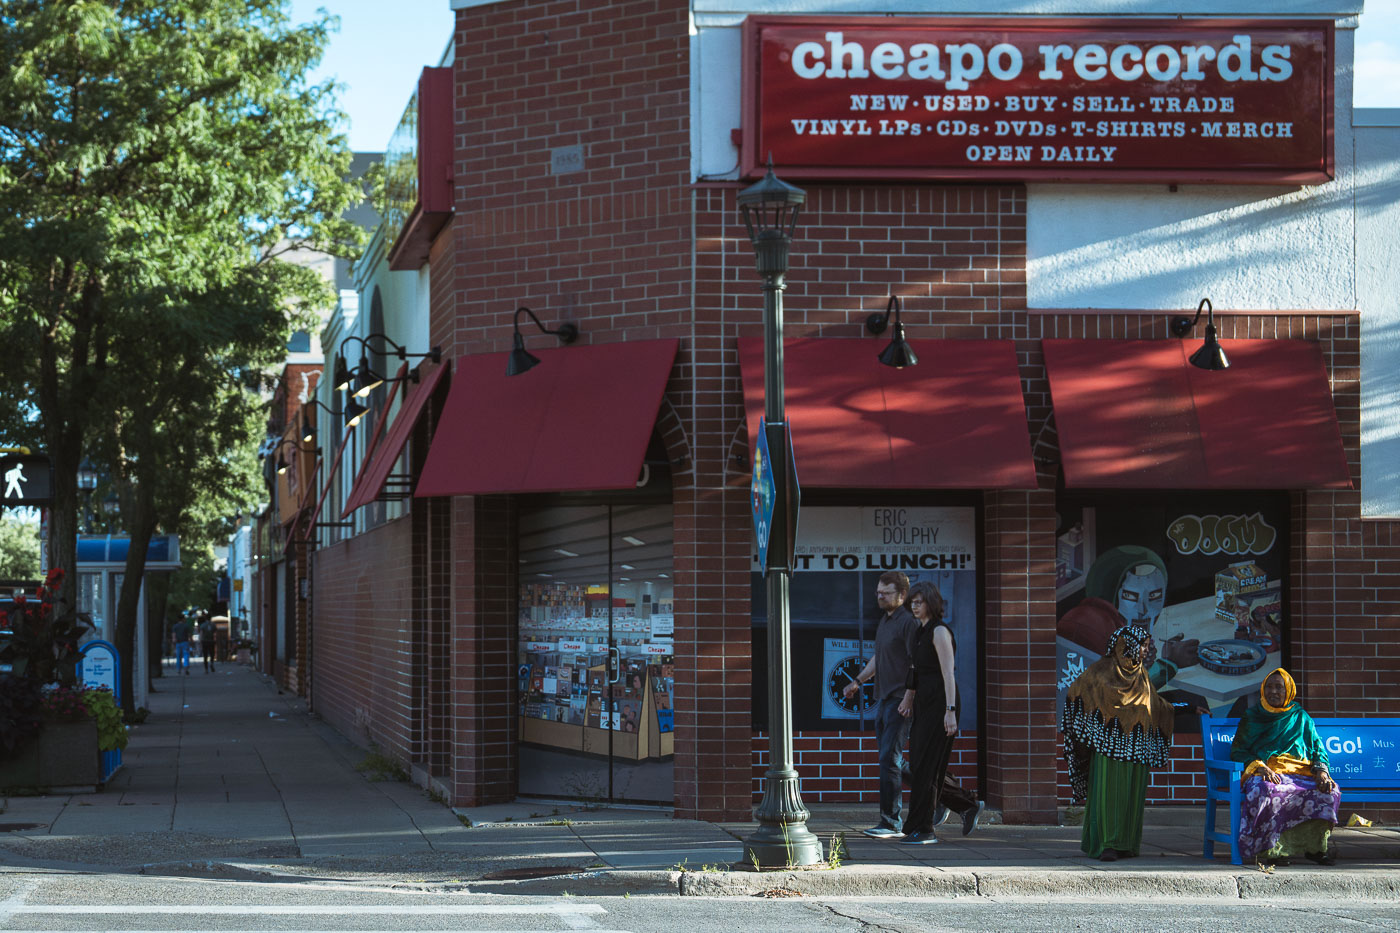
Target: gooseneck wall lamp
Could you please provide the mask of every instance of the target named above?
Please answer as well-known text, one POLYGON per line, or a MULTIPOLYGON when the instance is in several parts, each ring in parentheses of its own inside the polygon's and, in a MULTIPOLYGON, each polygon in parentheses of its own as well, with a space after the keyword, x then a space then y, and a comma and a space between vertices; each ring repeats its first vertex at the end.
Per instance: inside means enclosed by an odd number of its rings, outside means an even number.
MULTIPOLYGON (((409 357, 426 358, 435 363, 441 362, 441 347, 434 346, 426 353, 410 352, 383 334, 375 332, 364 336, 350 335, 342 339, 334 363, 333 386, 336 391, 352 391, 356 397, 364 398, 379 385, 385 382, 396 381, 374 371, 369 364, 368 351, 371 340, 379 343, 381 353, 393 352, 399 360, 405 360, 409 357), (346 344, 354 340, 362 346, 359 364, 354 370, 349 369, 343 352, 346 344)), ((416 382, 417 373, 414 369, 407 378, 416 382)))
POLYGON ((343 414, 346 428, 354 428, 362 421, 369 411, 368 407, 364 405, 354 396, 350 396, 347 400, 343 414))
POLYGON ((289 446, 295 451, 299 453, 314 452, 318 457, 320 453, 319 447, 310 452, 306 447, 302 446, 292 439, 284 439, 277 442, 262 456, 269 457, 276 453, 276 474, 285 475, 289 469, 290 461, 282 454, 282 449, 289 446))
POLYGON ((561 345, 568 345, 576 341, 580 333, 576 324, 567 321, 552 329, 545 327, 536 315, 527 307, 521 306, 514 312, 513 327, 513 347, 508 357, 506 373, 508 377, 523 374, 541 361, 525 349, 523 336, 520 331, 520 317, 522 313, 528 315, 542 333, 556 335, 561 345))
POLYGON ((317 425, 314 410, 318 406, 334 417, 336 413, 328 406, 317 399, 313 398, 303 403, 301 413, 302 425, 301 438, 304 443, 313 443, 317 435, 317 425))
POLYGON ((806 192, 777 178, 773 170, 771 156, 765 178, 740 192, 737 199, 764 287, 764 425, 770 458, 773 511, 766 548, 767 631, 769 767, 764 776, 763 798, 753 812, 759 827, 745 840, 744 859, 759 867, 810 865, 823 860, 822 844, 806 826, 810 813, 803 804, 793 755, 791 653, 789 587, 793 560, 789 529, 796 528, 798 502, 788 477, 788 427, 785 421, 783 358, 783 294, 791 244, 806 192))
POLYGON ((882 364, 898 369, 916 365, 918 361, 918 357, 906 341, 904 327, 901 318, 902 305, 898 296, 891 295, 884 314, 871 313, 866 320, 866 329, 872 334, 878 335, 885 332, 892 314, 894 319, 894 329, 891 342, 878 354, 878 359, 882 364))
POLYGON ((1207 313, 1207 324, 1204 342, 1200 348, 1190 356, 1189 361, 1195 367, 1210 371, 1221 371, 1230 367, 1229 360, 1217 339, 1217 332, 1213 320, 1213 308, 1209 298, 1203 298, 1199 304, 1194 318, 1182 316, 1173 319, 1170 326, 1171 331, 1177 338, 1185 338, 1198 322, 1203 310, 1207 313))

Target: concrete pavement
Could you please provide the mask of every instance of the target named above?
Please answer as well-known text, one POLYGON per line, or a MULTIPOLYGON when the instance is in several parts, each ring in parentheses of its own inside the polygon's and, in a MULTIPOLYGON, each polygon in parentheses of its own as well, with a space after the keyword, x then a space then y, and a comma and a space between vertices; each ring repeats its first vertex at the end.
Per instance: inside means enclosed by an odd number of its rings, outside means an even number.
POLYGON ((577 804, 530 801, 454 812, 411 783, 371 779, 357 769, 371 757, 249 668, 226 663, 214 673, 162 678, 151 700, 151 719, 133 730, 123 769, 97 794, 0 800, 0 865, 9 870, 66 869, 246 877, 291 876, 454 886, 482 892, 708 894, 933 895, 1065 897, 1175 895, 1195 897, 1345 896, 1400 899, 1400 831, 1384 827, 1336 832, 1340 859, 1337 867, 1287 867, 1268 873, 1200 858, 1202 809, 1150 810, 1141 858, 1109 864, 1088 860, 1078 850, 1078 826, 997 826, 994 814, 969 838, 951 823, 941 829, 939 845, 913 848, 859 834, 871 820, 871 807, 814 807, 810 827, 829 848, 835 838, 845 851, 839 867, 757 874, 741 864, 742 840, 754 826, 671 819, 667 810, 590 809, 577 804))

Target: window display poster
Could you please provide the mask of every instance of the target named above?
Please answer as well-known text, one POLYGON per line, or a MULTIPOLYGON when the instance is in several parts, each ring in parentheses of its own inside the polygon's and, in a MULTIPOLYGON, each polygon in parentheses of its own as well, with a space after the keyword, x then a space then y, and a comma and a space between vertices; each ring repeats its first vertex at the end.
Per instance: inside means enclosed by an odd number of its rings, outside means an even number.
MULTIPOLYGON (((881 613, 874 594, 880 574, 891 569, 904 572, 912 582, 928 581, 937 586, 948 605, 946 615, 957 642, 956 673, 961 699, 960 720, 963 730, 976 727, 978 701, 978 632, 979 616, 975 509, 971 507, 803 507, 799 522, 795 572, 790 579, 789 608, 791 644, 793 727, 799 731, 859 730, 862 708, 841 694, 847 680, 860 670, 874 645, 881 613)), ((767 590, 762 573, 751 574, 751 605, 753 633, 753 714, 756 728, 767 728, 767 590)), ((872 729, 876 701, 872 684, 863 691, 865 728, 872 729)))
POLYGON ((1285 662, 1288 505, 1287 493, 1247 491, 1179 493, 1062 495, 1057 506, 1057 709, 1062 709, 1067 686, 1090 664, 1101 657, 1112 631, 1128 622, 1146 628, 1152 636, 1148 676, 1165 699, 1188 707, 1178 709, 1177 732, 1199 733, 1198 708, 1219 716, 1239 716, 1246 706, 1256 703, 1262 678, 1285 662))

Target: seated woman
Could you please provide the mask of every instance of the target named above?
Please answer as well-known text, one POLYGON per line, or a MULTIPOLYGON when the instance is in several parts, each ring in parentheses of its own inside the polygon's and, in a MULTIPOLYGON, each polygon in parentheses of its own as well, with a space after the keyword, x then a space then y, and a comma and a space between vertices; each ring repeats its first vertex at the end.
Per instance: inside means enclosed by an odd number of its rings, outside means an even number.
POLYGON ((1311 717, 1295 701, 1296 687, 1290 675, 1280 667, 1267 677, 1261 687, 1261 705, 1249 708, 1241 719, 1230 753, 1233 760, 1247 765, 1243 779, 1244 799, 1239 830, 1239 843, 1242 859, 1284 864, 1293 856, 1304 855, 1321 864, 1333 864, 1328 849, 1330 834, 1337 821, 1341 792, 1329 775, 1327 754, 1311 717))

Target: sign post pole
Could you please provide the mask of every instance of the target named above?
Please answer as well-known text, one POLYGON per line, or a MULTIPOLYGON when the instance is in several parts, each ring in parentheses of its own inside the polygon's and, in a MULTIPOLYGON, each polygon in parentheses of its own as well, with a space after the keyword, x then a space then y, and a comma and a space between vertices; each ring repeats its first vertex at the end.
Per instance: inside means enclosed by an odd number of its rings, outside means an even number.
POLYGON ((790 441, 785 416, 783 368, 783 295, 791 236, 806 192, 778 180, 771 167, 763 180, 740 193, 739 199, 764 285, 765 415, 755 459, 754 480, 755 531, 767 584, 767 604, 769 769, 765 776, 763 797, 754 814, 760 826, 745 842, 744 860, 765 868, 816 864, 824 858, 822 844, 805 824, 810 815, 801 800, 799 776, 794 766, 791 714, 791 650, 789 624, 789 579, 792 568, 796 507, 790 441))

